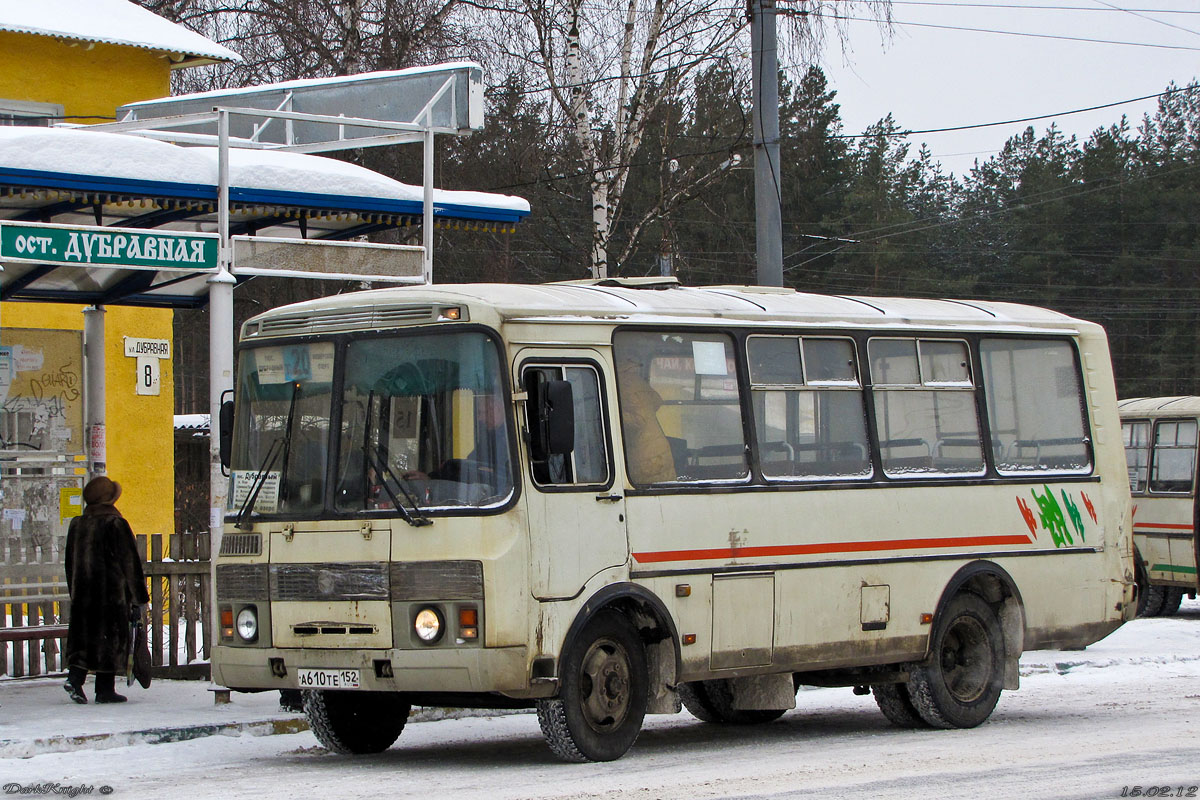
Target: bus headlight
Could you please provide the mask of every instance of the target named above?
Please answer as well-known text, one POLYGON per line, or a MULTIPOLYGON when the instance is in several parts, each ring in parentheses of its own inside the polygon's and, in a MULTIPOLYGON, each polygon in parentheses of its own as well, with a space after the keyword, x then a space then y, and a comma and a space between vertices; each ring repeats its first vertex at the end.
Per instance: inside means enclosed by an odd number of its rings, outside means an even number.
POLYGON ((434 607, 423 607, 416 615, 414 619, 414 630, 418 638, 425 643, 431 644, 439 640, 443 632, 443 621, 441 615, 434 607))
POLYGON ((258 627, 257 612, 255 607, 251 606, 247 606, 239 611, 236 621, 236 628, 238 635, 243 641, 252 642, 257 639, 258 627))

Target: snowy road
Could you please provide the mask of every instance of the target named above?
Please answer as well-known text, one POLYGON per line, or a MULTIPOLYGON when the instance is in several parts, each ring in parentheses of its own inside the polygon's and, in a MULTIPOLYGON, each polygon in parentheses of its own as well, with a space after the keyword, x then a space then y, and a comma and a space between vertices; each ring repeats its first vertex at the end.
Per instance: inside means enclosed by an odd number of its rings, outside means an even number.
POLYGON ((477 798, 496 800, 535 798, 788 798, 804 796, 839 798, 1120 798, 1125 787, 1170 787, 1170 796, 1199 796, 1200 758, 1200 601, 1186 601, 1179 617, 1136 621, 1083 652, 1029 652, 1022 660, 1022 690, 1004 693, 992 718, 974 731, 904 731, 890 727, 869 697, 855 697, 849 689, 801 690, 796 709, 775 722, 752 728, 727 728, 701 723, 687 714, 648 717, 646 728, 628 756, 611 764, 568 765, 553 761, 532 714, 411 723, 393 748, 378 756, 349 758, 328 754, 310 733, 263 737, 215 737, 187 742, 62 753, 0 761, 0 787, 47 782, 113 788, 110 797, 295 800, 312 797, 477 798))

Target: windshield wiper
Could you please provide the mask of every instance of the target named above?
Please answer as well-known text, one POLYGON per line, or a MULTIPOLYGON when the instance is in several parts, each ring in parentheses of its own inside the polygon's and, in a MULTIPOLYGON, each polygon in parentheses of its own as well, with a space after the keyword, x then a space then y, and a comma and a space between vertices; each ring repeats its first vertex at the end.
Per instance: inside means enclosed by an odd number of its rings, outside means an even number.
POLYGON ((387 493, 395 508, 400 512, 407 523, 415 527, 427 526, 432 524, 432 520, 424 516, 416 497, 395 474, 379 455, 380 448, 376 446, 368 451, 368 460, 375 469, 383 488, 387 493), (400 491, 406 499, 411 507, 411 513, 400 500, 389 484, 389 479, 400 491))
MULTIPOLYGON (((415 496, 394 473, 388 465, 380 444, 371 445, 371 425, 374 395, 373 389, 368 396, 364 426, 363 450, 368 466, 373 466, 380 484, 391 500, 394 508, 400 511, 406 522, 415 527, 431 525, 433 521, 424 516, 415 496), (411 505, 411 513, 392 490, 388 483, 389 476, 411 505)), ((365 494, 369 489, 369 481, 364 481, 364 505, 366 500, 365 494)))
POLYGON ((283 479, 286 472, 291 440, 292 424, 297 400, 300 393, 300 384, 296 383, 291 397, 284 435, 275 439, 271 444, 255 477, 246 499, 239 510, 235 523, 235 528, 247 530, 252 527, 245 521, 253 507, 271 469, 280 455, 282 454, 284 462, 277 491, 282 495, 283 489, 283 479))

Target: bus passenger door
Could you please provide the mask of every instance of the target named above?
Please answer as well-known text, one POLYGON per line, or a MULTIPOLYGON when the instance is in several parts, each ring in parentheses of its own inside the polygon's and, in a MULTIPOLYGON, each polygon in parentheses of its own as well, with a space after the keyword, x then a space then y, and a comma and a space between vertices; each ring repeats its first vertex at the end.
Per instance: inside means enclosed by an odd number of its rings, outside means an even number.
POLYGON ((601 358, 595 351, 525 350, 518 356, 520 385, 530 398, 525 404, 523 468, 531 547, 531 592, 538 599, 564 599, 576 596, 591 577, 605 569, 626 564, 628 548, 624 518, 625 498, 614 486, 607 399, 601 358), (536 434, 539 421, 538 401, 549 382, 564 382, 569 385, 574 419, 574 446, 569 453, 540 453, 536 434))

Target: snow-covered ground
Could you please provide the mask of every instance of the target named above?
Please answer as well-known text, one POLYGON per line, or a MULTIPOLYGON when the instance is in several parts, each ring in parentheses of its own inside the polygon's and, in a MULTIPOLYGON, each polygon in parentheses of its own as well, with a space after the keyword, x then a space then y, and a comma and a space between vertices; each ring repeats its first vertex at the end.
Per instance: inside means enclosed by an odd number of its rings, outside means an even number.
POLYGON ((1117 798, 1169 786, 1171 797, 1200 796, 1200 738, 1200 601, 1185 601, 1178 617, 1134 621, 1085 651, 1027 653, 1022 660, 1022 689, 1004 693, 991 720, 974 730, 902 731, 888 725, 869 697, 854 696, 849 689, 802 689, 795 710, 774 722, 753 728, 704 725, 687 714, 650 717, 635 747, 620 762, 569 766, 555 761, 542 741, 534 715, 525 714, 411 723, 391 750, 373 757, 332 756, 308 733, 259 737, 216 736, 193 741, 0 759, 0 791, 40 784, 93 787, 93 796, 109 785, 113 797, 255 798, 285 800, 303 797, 479 798, 494 800, 534 798, 788 798, 802 796, 837 798, 1117 798))

